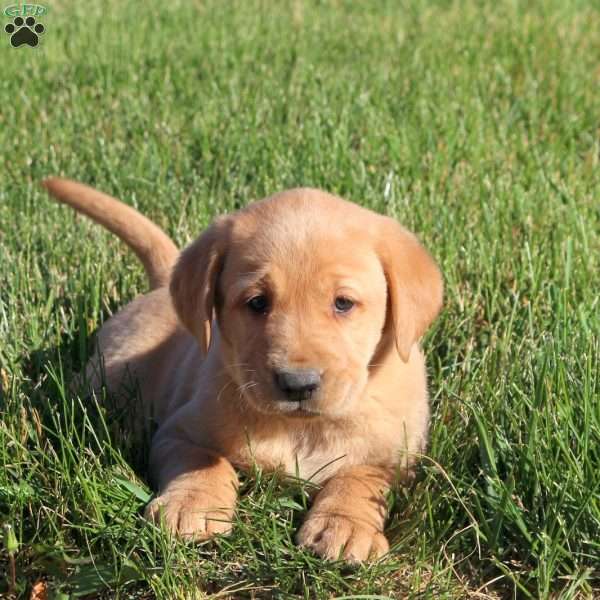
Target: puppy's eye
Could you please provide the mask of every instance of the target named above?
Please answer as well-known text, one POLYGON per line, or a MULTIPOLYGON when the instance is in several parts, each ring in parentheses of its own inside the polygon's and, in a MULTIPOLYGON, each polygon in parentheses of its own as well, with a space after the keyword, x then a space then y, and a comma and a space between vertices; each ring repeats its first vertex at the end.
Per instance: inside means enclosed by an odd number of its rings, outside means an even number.
POLYGON ((263 295, 258 295, 253 297, 246 303, 250 310, 258 314, 265 314, 267 311, 269 306, 267 297, 263 295))
POLYGON ((335 300, 334 304, 336 313, 346 313, 350 311, 354 306, 354 302, 348 298, 342 296, 338 296, 335 300))

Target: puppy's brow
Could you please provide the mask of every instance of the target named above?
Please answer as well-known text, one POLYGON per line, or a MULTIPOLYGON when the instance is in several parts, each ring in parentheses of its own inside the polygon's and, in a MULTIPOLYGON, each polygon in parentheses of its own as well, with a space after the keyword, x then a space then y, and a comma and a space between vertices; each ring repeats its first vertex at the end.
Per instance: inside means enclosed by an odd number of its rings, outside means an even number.
POLYGON ((230 293, 231 297, 234 301, 238 300, 240 296, 244 294, 247 289, 257 285, 264 281, 266 274, 260 271, 243 272, 241 275, 233 284, 230 289, 230 293))
POLYGON ((261 277, 264 276, 264 271, 262 270, 256 270, 254 271, 250 271, 244 272, 240 274, 242 277, 250 276, 254 275, 255 276, 261 277))
POLYGON ((358 281, 349 280, 336 280, 336 288, 341 291, 356 292, 361 288, 358 281))

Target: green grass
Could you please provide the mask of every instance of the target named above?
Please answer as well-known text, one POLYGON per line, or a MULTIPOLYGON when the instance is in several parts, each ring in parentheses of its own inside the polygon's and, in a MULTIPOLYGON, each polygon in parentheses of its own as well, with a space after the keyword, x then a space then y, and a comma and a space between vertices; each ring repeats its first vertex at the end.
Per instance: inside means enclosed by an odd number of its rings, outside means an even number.
MULTIPOLYGON (((19 545, 16 554, 17 596, 27 598, 32 584, 41 575, 63 594, 173 599, 209 596, 297 598, 589 598, 600 597, 600 366, 599 316, 600 148, 598 124, 600 16, 596 2, 559 0, 493 3, 436 1, 226 2, 57 2, 43 21, 47 29, 41 47, 12 49, 2 31, 0 91, 0 522, 13 526, 19 545), (298 185, 318 186, 395 217, 419 234, 441 265, 446 281, 446 308, 426 339, 433 412, 430 447, 414 489, 397 491, 387 533, 394 547, 385 561, 355 570, 325 563, 295 548, 292 539, 307 504, 302 486, 259 473, 245 479, 234 535, 207 545, 177 544, 143 521, 141 511, 150 494, 145 478, 147 440, 134 438, 124 422, 108 408, 79 401, 67 385, 86 357, 93 334, 109 315, 146 288, 141 268, 117 240, 91 223, 48 201, 37 183, 48 174, 62 174, 94 185, 138 207, 184 245, 215 216, 280 189, 298 185)), ((0 596, 7 597, 9 555, 0 550, 0 596)))

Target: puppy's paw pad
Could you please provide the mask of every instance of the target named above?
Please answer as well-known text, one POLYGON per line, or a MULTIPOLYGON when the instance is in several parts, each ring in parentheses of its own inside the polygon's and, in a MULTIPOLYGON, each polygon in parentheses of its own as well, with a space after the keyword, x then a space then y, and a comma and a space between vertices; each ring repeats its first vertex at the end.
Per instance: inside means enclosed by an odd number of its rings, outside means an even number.
POLYGON ((45 30, 44 24, 36 23, 36 19, 30 15, 24 20, 21 16, 16 16, 12 23, 8 23, 5 27, 5 32, 10 35, 10 42, 12 46, 16 48, 24 44, 33 47, 37 46, 39 42, 39 35, 43 34, 45 30))
POLYGON ((349 563, 356 564, 380 558, 389 550, 389 545, 384 535, 380 532, 372 528, 338 515, 333 516, 309 516, 297 534, 296 540, 299 545, 312 551, 319 556, 328 560, 335 560, 341 558, 349 563))
POLYGON ((166 493, 156 498, 149 503, 145 511, 145 518, 158 524, 163 523, 166 529, 181 538, 194 541, 202 541, 210 538, 218 534, 226 534, 231 531, 232 525, 233 509, 222 507, 209 495, 203 493, 178 495, 166 493))

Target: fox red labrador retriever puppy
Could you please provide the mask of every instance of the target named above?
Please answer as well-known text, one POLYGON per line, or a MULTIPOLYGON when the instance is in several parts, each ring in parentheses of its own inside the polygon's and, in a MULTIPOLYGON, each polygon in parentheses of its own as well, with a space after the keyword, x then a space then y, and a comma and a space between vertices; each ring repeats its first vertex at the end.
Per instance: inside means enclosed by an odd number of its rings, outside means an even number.
POLYGON ((321 486, 297 535, 298 543, 329 559, 343 558, 354 563, 383 555, 389 547, 384 534, 386 492, 398 476, 407 477, 426 444, 429 416, 425 364, 418 342, 442 305, 442 280, 436 264, 415 237, 393 220, 319 190, 302 188, 284 191, 217 220, 181 253, 163 231, 133 209, 93 189, 68 180, 52 178, 43 182, 49 193, 108 228, 128 244, 144 264, 153 291, 132 301, 101 328, 98 338, 99 354, 91 360, 86 373, 94 388, 104 384, 117 391, 127 372, 137 377, 146 409, 159 423, 149 458, 159 493, 147 508, 148 518, 162 519, 169 529, 182 536, 200 540, 230 530, 237 497, 236 469, 247 469, 252 463, 312 480, 321 486), (104 358, 102 378, 98 375, 100 355, 104 358))

